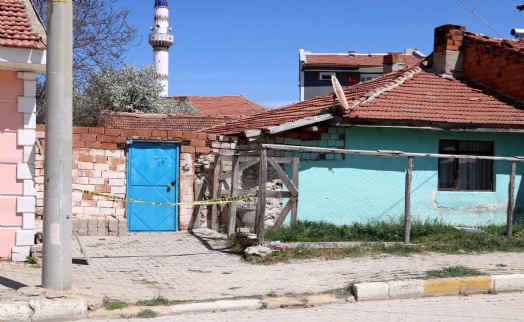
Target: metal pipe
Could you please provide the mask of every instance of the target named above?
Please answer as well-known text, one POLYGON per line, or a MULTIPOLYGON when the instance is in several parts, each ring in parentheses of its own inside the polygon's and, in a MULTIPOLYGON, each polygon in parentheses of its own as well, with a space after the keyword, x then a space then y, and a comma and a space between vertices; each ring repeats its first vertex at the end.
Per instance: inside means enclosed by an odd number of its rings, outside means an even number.
POLYGON ((42 278, 42 286, 49 289, 62 290, 70 290, 72 285, 72 260, 71 249, 72 227, 72 92, 72 9, 72 0, 48 0, 48 44, 46 82, 47 82, 46 143, 46 152, 44 184, 44 228, 42 278))

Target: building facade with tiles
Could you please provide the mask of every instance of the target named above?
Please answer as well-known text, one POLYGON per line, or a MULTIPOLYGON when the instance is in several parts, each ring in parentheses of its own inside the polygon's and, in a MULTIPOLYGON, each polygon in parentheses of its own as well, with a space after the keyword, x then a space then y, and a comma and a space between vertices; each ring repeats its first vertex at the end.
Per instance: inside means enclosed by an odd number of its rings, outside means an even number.
MULTIPOLYGON (((230 142, 238 149, 256 149, 260 143, 274 143, 299 146, 340 147, 353 150, 398 151, 427 154, 450 154, 513 157, 523 155, 524 131, 523 93, 524 41, 496 39, 467 32, 463 26, 445 25, 435 29, 435 50, 418 66, 402 68, 378 78, 346 88, 344 92, 350 108, 346 109, 333 102, 333 94, 328 94, 208 130, 224 142, 230 142)), ((325 221, 341 224, 374 220, 396 220, 404 214, 406 157, 397 158, 329 153, 294 152, 290 150, 273 152, 300 158, 298 218, 304 220, 325 221)), ((416 157, 412 175, 411 206, 412 217, 419 220, 441 220, 449 224, 464 225, 502 224, 506 222, 511 161, 461 161, 416 157)), ((524 166, 518 162, 515 179, 515 220, 522 219, 524 212, 524 187, 521 183, 524 166)), ((384 56, 384 64, 392 65, 401 60, 397 53, 384 56)), ((387 67, 396 70, 395 66, 387 67)))
MULTIPOLYGON (((345 87, 350 86, 382 76, 385 73, 391 72, 388 68, 384 69, 383 64, 383 58, 388 54, 369 54, 357 53, 354 51, 348 51, 348 53, 313 53, 299 49, 299 100, 302 101, 332 92, 331 77, 332 75, 336 76, 340 84, 345 87)), ((419 51, 412 49, 406 49, 401 61, 402 67, 412 66, 417 65, 424 56, 419 51)))
POLYGON ((26 0, 0 0, 0 112, 2 116, 0 120, 0 195, 0 258, 5 258, 23 262, 29 254, 30 246, 34 244, 36 194, 34 180, 34 147, 36 132, 36 98, 36 73, 45 73, 45 58, 46 50, 44 29, 33 11, 30 1, 26 0))

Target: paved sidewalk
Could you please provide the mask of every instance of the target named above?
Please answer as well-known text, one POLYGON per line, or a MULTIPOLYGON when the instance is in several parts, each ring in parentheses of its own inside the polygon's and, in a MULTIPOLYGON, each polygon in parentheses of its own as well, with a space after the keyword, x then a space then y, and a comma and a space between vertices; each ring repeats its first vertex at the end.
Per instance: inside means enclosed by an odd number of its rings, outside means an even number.
MULTIPOLYGON (((256 265, 244 262, 237 256, 225 252, 223 239, 215 232, 201 228, 192 234, 186 231, 173 233, 134 233, 127 237, 102 237, 98 236, 80 237, 92 262, 91 266, 74 264, 73 269, 74 289, 83 292, 90 292, 105 298, 118 299, 131 303, 160 296, 173 300, 187 301, 192 300, 199 301, 263 295, 270 293, 282 294, 311 292, 316 293, 343 287, 352 282, 382 281, 417 278, 423 275, 425 271, 455 265, 461 265, 478 269, 487 274, 511 274, 524 273, 524 256, 520 253, 500 253, 457 255, 435 254, 404 256, 379 255, 339 260, 327 260, 313 259, 273 265, 256 265)), ((21 296, 14 290, 26 286, 36 286, 41 284, 41 269, 35 269, 24 263, 0 262, 0 301, 21 296)), ((74 241, 74 257, 82 257, 74 241)))

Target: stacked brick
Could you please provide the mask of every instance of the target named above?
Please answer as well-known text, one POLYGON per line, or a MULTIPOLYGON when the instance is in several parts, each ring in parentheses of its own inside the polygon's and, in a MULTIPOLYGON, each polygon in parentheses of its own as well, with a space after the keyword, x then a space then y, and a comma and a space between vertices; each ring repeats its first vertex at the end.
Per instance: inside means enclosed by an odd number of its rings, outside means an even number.
MULTIPOLYGON (((204 133, 198 133, 177 131, 134 129, 117 129, 73 127, 73 189, 84 190, 121 197, 126 197, 126 189, 127 185, 126 176, 127 172, 126 141, 131 140, 164 141, 176 141, 181 143, 180 164, 180 202, 194 201, 194 161, 196 156, 213 152, 207 142, 208 136, 204 133)), ((74 226, 79 235, 85 235, 110 236, 127 234, 126 207, 125 202, 109 200, 92 194, 73 191, 73 208, 74 226)), ((37 148, 35 167, 37 198, 36 214, 43 216, 44 165, 42 153, 37 148)), ((179 225, 180 229, 186 229, 191 219, 193 206, 180 206, 179 211, 179 225)), ((38 126, 37 138, 45 153, 45 126, 38 126)))
POLYGON ((518 48, 524 46, 523 42, 518 43, 507 40, 500 40, 484 39, 484 37, 473 35, 467 35, 465 42, 465 49, 464 72, 466 76, 522 100, 524 99, 524 81, 522 77, 524 74, 524 51, 518 48))
POLYGON ((442 52, 445 56, 446 50, 459 51, 463 50, 463 46, 464 34, 466 30, 465 26, 452 25, 448 24, 435 28, 434 35, 434 52, 442 52))

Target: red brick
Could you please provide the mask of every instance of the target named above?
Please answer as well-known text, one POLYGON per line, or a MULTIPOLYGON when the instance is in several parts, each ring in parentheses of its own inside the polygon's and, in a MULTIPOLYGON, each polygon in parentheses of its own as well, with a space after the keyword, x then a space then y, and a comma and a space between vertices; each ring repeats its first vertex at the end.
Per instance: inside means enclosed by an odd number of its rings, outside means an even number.
POLYGON ((213 149, 208 147, 196 147, 196 153, 201 153, 208 154, 213 152, 213 149))
POLYGON ((85 127, 73 127, 72 132, 74 134, 85 134, 89 133, 89 128, 85 127))
POLYGON ((91 200, 95 197, 93 195, 84 193, 82 195, 82 200, 91 200))
POLYGON ((112 136, 119 136, 121 134, 122 130, 118 129, 105 129, 105 135, 112 136))
POLYGON ((189 146, 182 146, 181 148, 181 152, 184 153, 195 153, 195 147, 189 146))
POLYGON ((183 132, 182 131, 178 131, 170 130, 168 132, 168 136, 170 137, 177 138, 181 138, 183 136, 183 132))
POLYGON ((197 133, 197 138, 199 139, 203 139, 204 141, 207 137, 206 133, 202 132, 198 132, 200 133, 197 133))
POLYGON ((95 158, 95 162, 98 163, 104 163, 104 164, 108 162, 108 158, 107 157, 97 156, 95 158))
POLYGON ((122 165, 126 163, 126 160, 122 158, 113 158, 110 160, 110 164, 115 165, 122 165))
POLYGON ((152 136, 155 137, 167 137, 168 135, 168 131, 166 130, 152 130, 152 136))
POLYGON ((152 132, 151 130, 143 129, 138 129, 140 130, 136 130, 137 136, 146 137, 151 137, 151 132, 152 132))
POLYGON ((97 141, 97 135, 95 134, 81 134, 81 140, 84 141, 89 142, 93 142, 97 141))
POLYGON ((94 162, 94 156, 88 155, 81 155, 78 157, 78 161, 83 162, 94 162))
POLYGON ((73 143, 73 148, 84 148, 86 146, 84 141, 80 141, 74 140, 73 143))
POLYGON ((103 142, 105 143, 101 143, 101 148, 105 150, 116 150, 117 148, 117 144, 115 143, 107 143, 103 142))
POLYGON ((137 130, 134 130, 128 129, 126 130, 122 130, 122 135, 124 135, 126 137, 131 137, 137 135, 137 130))
POLYGON ((103 135, 98 135, 97 138, 98 141, 102 142, 111 143, 113 139, 113 136, 103 135))
POLYGON ((102 193, 110 193, 111 191, 111 187, 109 186, 96 186, 94 190, 95 192, 102 193))
POLYGON ((188 139, 196 139, 198 138, 198 134, 194 132, 183 132, 183 133, 182 137, 188 139))
POLYGON ((86 147, 90 148, 94 148, 98 149, 102 147, 101 146, 100 142, 91 142, 87 141, 85 145, 86 147))
POLYGON ((215 134, 208 134, 207 133, 206 138, 211 141, 215 141, 217 137, 215 134))
POLYGON ((126 137, 122 136, 116 136, 118 137, 113 137, 112 141, 113 143, 122 144, 126 143, 127 140, 126 137))
POLYGON ((192 139, 191 142, 191 146, 200 147, 204 147, 206 145, 204 140, 192 139))
POLYGON ((105 133, 104 128, 102 128, 90 127, 89 129, 89 133, 92 134, 101 134, 103 135, 105 133))

